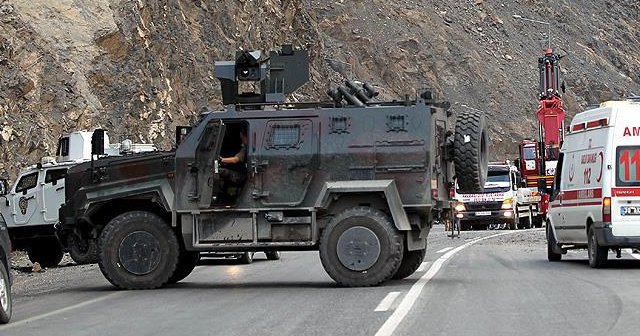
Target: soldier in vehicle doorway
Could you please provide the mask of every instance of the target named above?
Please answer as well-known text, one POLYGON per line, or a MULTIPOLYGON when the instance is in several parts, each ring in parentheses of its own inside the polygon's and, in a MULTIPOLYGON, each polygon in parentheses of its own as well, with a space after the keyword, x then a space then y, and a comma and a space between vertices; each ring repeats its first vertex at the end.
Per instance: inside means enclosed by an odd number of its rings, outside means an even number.
POLYGON ((245 166, 246 158, 246 153, 247 137, 245 129, 239 132, 240 142, 240 148, 235 155, 228 157, 220 157, 220 162, 222 166, 219 171, 219 175, 222 181, 222 190, 228 198, 226 201, 233 201, 242 187, 247 177, 246 164, 245 166))

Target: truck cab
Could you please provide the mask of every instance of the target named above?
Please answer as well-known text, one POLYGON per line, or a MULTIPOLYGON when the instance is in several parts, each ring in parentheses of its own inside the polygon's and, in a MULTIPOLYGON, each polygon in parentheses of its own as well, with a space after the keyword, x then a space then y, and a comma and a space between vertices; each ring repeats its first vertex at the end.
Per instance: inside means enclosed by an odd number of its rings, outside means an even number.
POLYGON ((488 175, 482 193, 462 193, 457 187, 455 194, 456 203, 454 208, 456 220, 459 221, 461 230, 484 228, 504 228, 515 229, 532 227, 534 217, 538 215, 537 202, 540 197, 538 192, 526 187, 516 167, 509 162, 504 163, 493 163, 488 165, 488 175))

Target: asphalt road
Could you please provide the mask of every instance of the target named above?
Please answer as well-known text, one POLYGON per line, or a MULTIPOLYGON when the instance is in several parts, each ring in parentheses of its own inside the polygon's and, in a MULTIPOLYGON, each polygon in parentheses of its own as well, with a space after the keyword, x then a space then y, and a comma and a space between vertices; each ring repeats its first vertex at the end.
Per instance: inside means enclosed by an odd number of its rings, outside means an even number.
POLYGON ((585 251, 570 252, 560 263, 547 263, 542 230, 463 232, 460 239, 447 238, 441 227, 436 227, 430 238, 427 259, 419 271, 405 280, 393 281, 376 288, 343 288, 336 286, 323 270, 317 252, 286 252, 279 261, 266 261, 263 254, 258 254, 252 265, 237 265, 228 261, 212 260, 199 267, 181 283, 163 289, 147 291, 118 291, 106 282, 96 267, 88 267, 72 278, 50 283, 48 289, 29 290, 36 278, 17 279, 14 314, 11 324, 0 327, 0 336, 64 335, 68 336, 91 335, 376 335, 594 335, 599 334, 636 335, 640 329, 637 313, 640 309, 640 292, 637 279, 640 274, 640 261, 627 253, 607 269, 595 270, 588 267, 585 251))

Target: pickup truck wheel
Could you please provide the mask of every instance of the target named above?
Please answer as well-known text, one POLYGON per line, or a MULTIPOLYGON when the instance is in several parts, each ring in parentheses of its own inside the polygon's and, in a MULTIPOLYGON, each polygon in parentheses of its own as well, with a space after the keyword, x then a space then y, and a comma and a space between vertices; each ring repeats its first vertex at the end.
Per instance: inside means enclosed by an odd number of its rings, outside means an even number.
POLYGON ((276 251, 278 250, 274 251, 266 251, 265 254, 267 259, 270 260, 278 260, 281 258, 280 251, 276 251))
POLYGON ((253 261, 254 252, 243 252, 238 259, 241 264, 251 264, 253 261))
POLYGON ((119 288, 126 289, 150 289, 157 288, 168 282, 169 278, 174 274, 179 258, 179 245, 175 234, 164 220, 157 215, 147 211, 130 211, 117 216, 106 225, 100 236, 100 248, 99 265, 102 272, 109 282, 119 288))
POLYGON ((425 249, 410 251, 404 251, 403 258, 399 268, 397 272, 393 275, 392 279, 403 279, 413 274, 419 267, 423 261, 426 253, 426 247, 425 249))
POLYGON ((69 247, 70 249, 69 253, 71 258, 79 265, 97 263, 98 261, 98 248, 96 240, 92 239, 82 240, 74 234, 69 235, 69 247))
POLYGON ((0 324, 4 324, 8 323, 11 317, 12 313, 12 305, 11 288, 10 284, 9 275, 7 271, 8 266, 4 264, 4 260, 0 264, 0 324))
POLYGON ((488 147, 487 128, 486 121, 483 113, 475 111, 467 111, 457 115, 454 139, 454 159, 455 173, 457 177, 458 190, 462 193, 474 193, 482 191, 488 172, 487 166, 488 162, 488 155, 487 151, 488 147))
POLYGON ((603 267, 607 263, 608 255, 608 248, 606 247, 599 246, 595 235, 595 231, 592 224, 588 231, 588 253, 589 265, 593 268, 599 268, 603 267))
POLYGON ((555 253, 554 250, 557 246, 557 241, 555 235, 551 229, 550 225, 548 223, 547 225, 546 235, 547 237, 547 253, 548 261, 553 262, 561 261, 562 255, 563 254, 555 253))
POLYGON ((368 207, 355 207, 346 210, 334 217, 323 231, 320 239, 319 252, 322 264, 329 276, 341 285, 353 287, 360 286, 375 286, 390 279, 397 272, 403 258, 404 244, 403 236, 394 226, 386 214, 378 210, 368 207))
POLYGON ((32 263, 38 262, 42 267, 53 267, 58 265, 62 259, 64 254, 62 248, 62 247, 56 238, 47 238, 45 239, 39 239, 36 243, 31 245, 27 250, 27 252, 29 259, 32 263))
POLYGON ((200 252, 188 251, 181 249, 175 271, 171 276, 167 282, 169 284, 173 284, 178 282, 182 280, 188 276, 194 269, 197 265, 200 259, 200 252))

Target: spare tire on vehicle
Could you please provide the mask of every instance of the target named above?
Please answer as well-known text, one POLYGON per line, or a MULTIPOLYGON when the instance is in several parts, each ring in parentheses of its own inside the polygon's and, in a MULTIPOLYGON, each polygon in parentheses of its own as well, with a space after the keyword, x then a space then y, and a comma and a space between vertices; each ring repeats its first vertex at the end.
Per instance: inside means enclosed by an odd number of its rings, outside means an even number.
POLYGON ((479 111, 466 111, 457 115, 456 122, 454 140, 454 160, 455 172, 459 192, 464 193, 476 193, 482 191, 487 177, 488 151, 488 134, 486 122, 484 114, 479 111))

